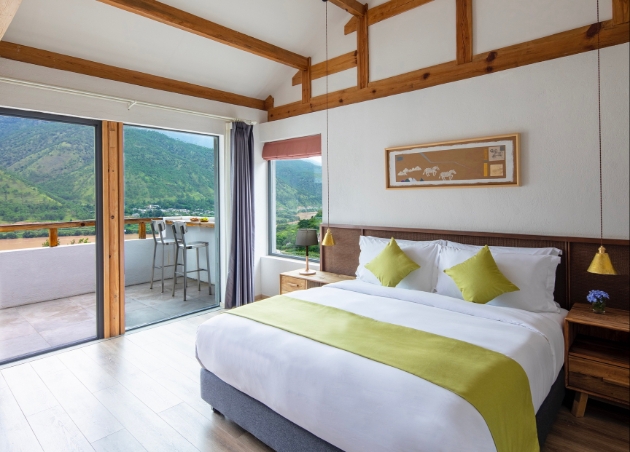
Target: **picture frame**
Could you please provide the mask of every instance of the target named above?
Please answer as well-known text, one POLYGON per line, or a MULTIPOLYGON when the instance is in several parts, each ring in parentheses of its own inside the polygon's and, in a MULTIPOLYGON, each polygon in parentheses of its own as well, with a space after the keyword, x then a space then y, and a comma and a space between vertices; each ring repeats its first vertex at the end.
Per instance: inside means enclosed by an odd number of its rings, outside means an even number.
POLYGON ((398 147, 385 148, 386 189, 426 188, 511 187, 520 186, 520 133, 500 135, 470 139, 440 142, 398 147))

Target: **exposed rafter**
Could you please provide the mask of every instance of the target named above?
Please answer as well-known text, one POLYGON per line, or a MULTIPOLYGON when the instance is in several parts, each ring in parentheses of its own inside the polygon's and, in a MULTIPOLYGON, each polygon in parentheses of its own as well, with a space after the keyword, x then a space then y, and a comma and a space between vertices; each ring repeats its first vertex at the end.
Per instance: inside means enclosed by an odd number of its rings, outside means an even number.
POLYGON ((369 41, 368 36, 369 30, 367 14, 358 18, 357 43, 357 85, 359 89, 367 88, 369 81, 369 41))
POLYGON ((308 67, 308 62, 306 57, 297 54, 223 26, 202 18, 154 0, 97 0, 101 2, 180 29, 239 49, 303 71, 308 67))
POLYGON ((309 57, 309 65, 307 69, 303 70, 301 74, 302 84, 302 103, 309 103, 312 96, 312 85, 311 64, 311 60, 309 57))
POLYGON ((22 0, 0 0, 0 41, 3 37, 14 17, 17 12, 22 0))
POLYGON ((359 2, 355 0, 329 0, 330 2, 343 9, 354 16, 358 16, 357 17, 365 15, 367 10, 367 5, 359 2))
POLYGON ((457 52, 457 60, 458 64, 471 62, 473 57, 473 21, 472 6, 473 0, 456 0, 456 30, 457 52))
POLYGON ((413 91, 527 65, 594 50, 597 45, 597 34, 600 34, 601 47, 607 47, 630 42, 630 27, 628 22, 615 26, 612 20, 601 24, 596 24, 567 31, 531 41, 476 55, 470 63, 458 64, 454 61, 368 83, 367 89, 350 88, 329 94, 328 101, 326 95, 314 97, 308 105, 298 102, 269 109, 268 120, 272 121, 337 107, 413 91))
POLYGON ((628 23, 630 20, 630 0, 613 0, 613 22, 618 25, 624 23, 628 23))
MULTIPOLYGON (((312 65, 311 70, 311 80, 319 79, 326 76, 353 68, 357 66, 357 51, 353 51, 328 60, 328 74, 326 74, 326 61, 312 65)), ((295 74, 292 80, 292 85, 295 86, 302 83, 302 72, 300 71, 295 74)))
POLYGON ((265 110, 265 101, 189 83, 166 78, 95 62, 3 41, 0 44, 0 57, 18 61, 81 74, 170 92, 262 110, 265 110))
MULTIPOLYGON (((430 2, 434 0, 391 0, 372 8, 368 9, 367 14, 369 26, 400 14, 430 2)), ((344 28, 344 34, 349 34, 356 31, 359 23, 357 17, 352 17, 344 28)))

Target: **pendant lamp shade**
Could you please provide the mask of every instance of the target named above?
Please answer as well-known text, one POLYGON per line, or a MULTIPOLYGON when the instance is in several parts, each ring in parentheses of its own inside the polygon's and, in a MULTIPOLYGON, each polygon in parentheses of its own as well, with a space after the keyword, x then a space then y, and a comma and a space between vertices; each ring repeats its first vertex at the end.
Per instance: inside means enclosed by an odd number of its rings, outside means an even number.
POLYGON ((617 273, 613 266, 609 255, 606 251, 605 247, 601 246, 596 254, 587 271, 591 273, 603 275, 617 275, 617 273))
POLYGON ((322 241, 322 246, 334 246, 335 244, 335 242, 332 234, 329 228, 328 228, 322 241))
MULTIPOLYGON (((603 192, 602 155, 602 132, 601 109, 601 70, 600 39, 601 25, 597 33, 597 62, 598 106, 598 121, 599 143, 599 185, 600 217, 600 235, 601 245, 587 271, 594 274, 607 275, 615 275, 617 274, 613 266, 609 255, 603 245, 603 192)), ((599 0, 597 0, 597 23, 600 24, 599 0)))

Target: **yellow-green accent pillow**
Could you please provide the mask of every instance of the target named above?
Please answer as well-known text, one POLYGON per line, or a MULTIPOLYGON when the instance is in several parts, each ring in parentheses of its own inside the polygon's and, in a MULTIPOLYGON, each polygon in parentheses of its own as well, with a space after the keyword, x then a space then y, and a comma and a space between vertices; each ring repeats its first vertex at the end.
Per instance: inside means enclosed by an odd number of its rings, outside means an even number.
POLYGON ((505 293, 521 290, 508 280, 500 271, 487 245, 473 257, 459 264, 443 271, 453 279, 455 283, 462 293, 464 300, 476 303, 484 304, 505 293))
POLYGON ((410 273, 420 268, 420 266, 406 255, 399 246, 393 237, 390 242, 386 246, 382 252, 371 261, 364 266, 373 273, 383 286, 390 287, 395 287, 410 273))

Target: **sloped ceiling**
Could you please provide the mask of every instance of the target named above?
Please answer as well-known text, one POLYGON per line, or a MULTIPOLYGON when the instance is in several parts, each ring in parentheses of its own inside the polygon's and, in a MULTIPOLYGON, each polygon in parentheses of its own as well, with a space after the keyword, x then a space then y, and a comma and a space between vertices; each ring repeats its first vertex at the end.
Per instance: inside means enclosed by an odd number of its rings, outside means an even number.
MULTIPOLYGON (((295 69, 151 20, 93 0, 24 0, 3 40, 120 67, 253 97, 264 99, 294 75, 295 69)), ((305 56, 320 53, 324 28, 324 3, 317 0, 163 0, 164 3, 305 56)), ((338 29, 350 16, 339 8, 329 8, 329 22, 338 29)))

